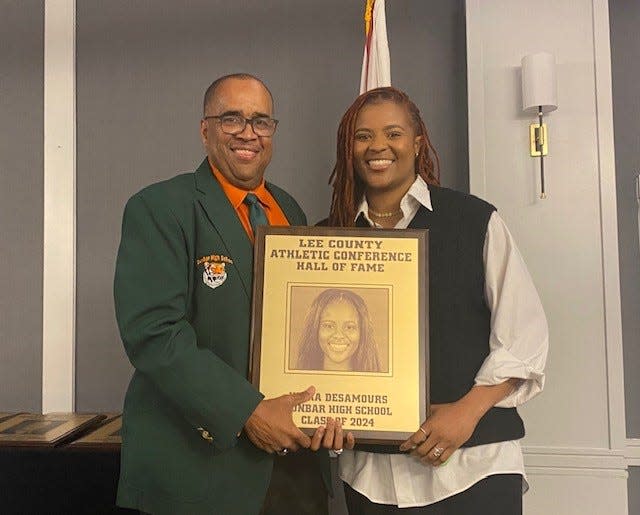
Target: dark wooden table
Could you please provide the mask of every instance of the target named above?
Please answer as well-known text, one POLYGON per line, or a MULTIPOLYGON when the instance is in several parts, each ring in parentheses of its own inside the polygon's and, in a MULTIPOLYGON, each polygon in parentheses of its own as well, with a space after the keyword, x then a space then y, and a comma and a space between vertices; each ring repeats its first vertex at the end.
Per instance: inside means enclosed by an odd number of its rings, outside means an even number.
POLYGON ((138 512, 115 507, 115 501, 120 464, 120 450, 72 449, 66 447, 52 448, 0 447, 0 512, 4 515, 52 515, 57 514, 72 515, 133 514, 138 512))

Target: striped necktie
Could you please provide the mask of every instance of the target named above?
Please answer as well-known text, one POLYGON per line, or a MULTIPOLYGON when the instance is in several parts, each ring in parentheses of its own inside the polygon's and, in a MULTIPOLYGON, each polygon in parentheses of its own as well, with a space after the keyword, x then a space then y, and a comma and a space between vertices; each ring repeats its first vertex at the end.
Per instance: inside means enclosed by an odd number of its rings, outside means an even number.
POLYGON ((251 193, 247 193, 243 202, 248 205, 249 209, 249 219, 252 230, 255 238, 256 230, 259 225, 269 225, 269 223, 264 210, 260 202, 255 194, 251 193))

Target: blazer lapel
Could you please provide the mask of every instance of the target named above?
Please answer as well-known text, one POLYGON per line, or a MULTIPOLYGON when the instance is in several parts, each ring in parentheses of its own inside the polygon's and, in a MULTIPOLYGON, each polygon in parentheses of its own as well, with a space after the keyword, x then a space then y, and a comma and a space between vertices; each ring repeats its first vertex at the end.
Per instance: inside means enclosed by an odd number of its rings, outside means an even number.
POLYGON ((242 225, 234 209, 216 180, 212 173, 207 158, 203 162, 196 171, 196 187, 200 194, 198 200, 205 212, 226 246, 229 255, 237 268, 247 296, 251 299, 252 281, 252 268, 253 248, 251 242, 242 225))

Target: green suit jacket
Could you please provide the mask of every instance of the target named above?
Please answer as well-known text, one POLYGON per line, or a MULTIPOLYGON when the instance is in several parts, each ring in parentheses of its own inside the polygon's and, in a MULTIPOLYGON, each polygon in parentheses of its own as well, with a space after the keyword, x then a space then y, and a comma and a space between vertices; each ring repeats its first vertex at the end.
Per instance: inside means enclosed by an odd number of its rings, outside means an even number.
MULTIPOLYGON (((125 209, 114 284, 116 314, 124 346, 135 371, 126 394, 123 417, 121 470, 117 501, 118 505, 156 514, 205 514, 245 515, 259 512, 268 484, 273 463, 272 456, 256 448, 241 432, 245 422, 263 397, 246 379, 248 374, 253 248, 239 218, 212 174, 206 158, 197 170, 145 188, 130 199, 125 209), (216 282, 205 281, 203 257, 224 264, 223 272, 218 266, 216 282)), ((277 187, 266 184, 292 225, 306 225, 305 215, 293 198, 277 187)))

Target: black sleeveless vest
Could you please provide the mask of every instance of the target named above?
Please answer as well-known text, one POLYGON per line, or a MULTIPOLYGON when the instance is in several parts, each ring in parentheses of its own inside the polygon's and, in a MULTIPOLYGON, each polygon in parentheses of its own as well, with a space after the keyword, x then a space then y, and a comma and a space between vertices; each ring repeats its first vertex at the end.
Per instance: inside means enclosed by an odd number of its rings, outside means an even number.
MULTIPOLYGON (((490 318, 491 314, 485 302, 484 291, 485 278, 483 260, 483 251, 488 222, 496 207, 476 197, 444 188, 429 185, 433 212, 421 206, 408 228, 429 228, 429 315, 431 404, 448 403, 460 399, 473 387, 475 376, 489 353, 490 318)), ((524 436, 524 425, 515 408, 497 408, 493 407, 482 417, 470 439, 462 447, 519 439, 524 436)), ((398 453, 397 447, 359 444, 356 449, 374 452, 398 453)), ((356 223, 360 226, 368 226, 362 217, 356 223)))

